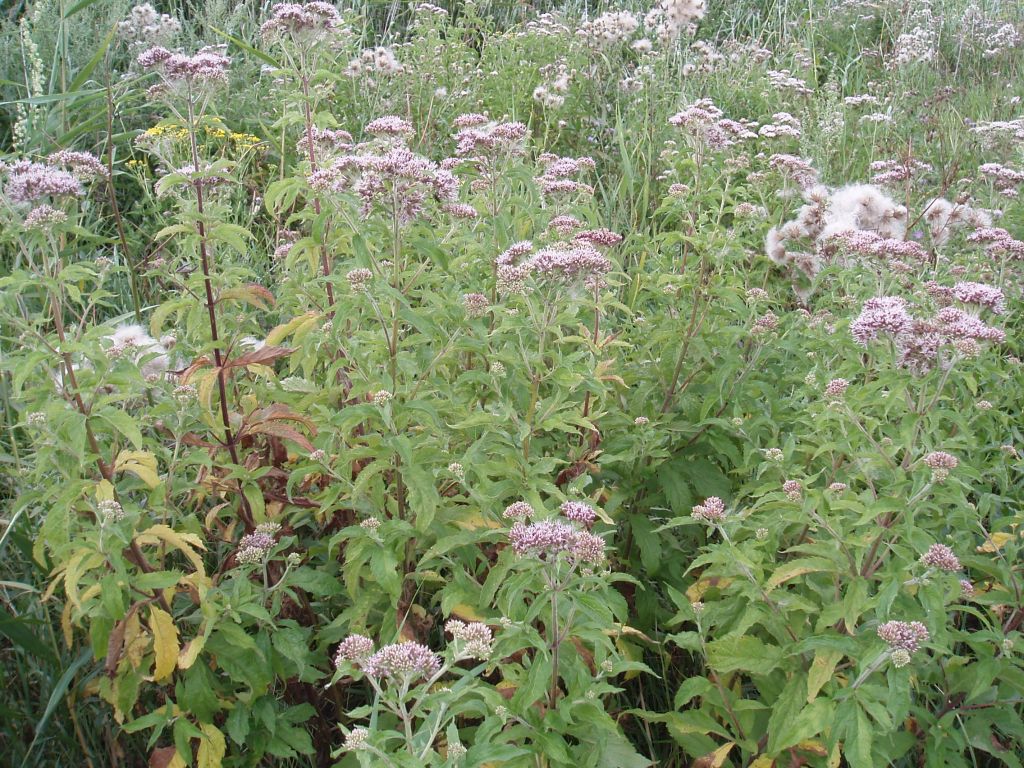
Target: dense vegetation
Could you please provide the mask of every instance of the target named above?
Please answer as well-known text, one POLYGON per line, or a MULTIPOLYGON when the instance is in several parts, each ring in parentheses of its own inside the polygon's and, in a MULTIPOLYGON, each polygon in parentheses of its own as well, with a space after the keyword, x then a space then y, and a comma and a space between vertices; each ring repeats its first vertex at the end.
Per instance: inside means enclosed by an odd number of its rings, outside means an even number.
POLYGON ((703 766, 1021 766, 1024 755, 1024 636, 1020 304, 1024 256, 1024 14, 1015 2, 839 0, 797 2, 662 0, 651 7, 500 4, 258 4, 42 0, 12 5, 0 25, 0 521, 0 762, 14 766, 703 766))

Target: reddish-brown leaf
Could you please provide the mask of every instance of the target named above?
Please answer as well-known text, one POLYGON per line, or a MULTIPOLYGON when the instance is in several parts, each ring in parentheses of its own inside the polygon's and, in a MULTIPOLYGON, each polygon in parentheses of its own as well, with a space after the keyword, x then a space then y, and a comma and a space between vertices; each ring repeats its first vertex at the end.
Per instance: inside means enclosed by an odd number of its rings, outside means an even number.
POLYGON ((167 768, 175 758, 177 752, 174 746, 168 747, 159 747, 154 749, 149 758, 148 764, 150 768, 167 768))
POLYGON ((245 434, 263 434, 275 436, 284 439, 291 440, 307 451, 314 451, 314 446, 303 434, 293 427, 274 421, 265 421, 255 424, 250 424, 245 429, 245 434))
POLYGON ((244 367, 251 365, 268 365, 277 359, 291 354, 294 350, 290 348, 275 346, 266 346, 249 352, 231 360, 226 361, 224 364, 225 369, 244 367))

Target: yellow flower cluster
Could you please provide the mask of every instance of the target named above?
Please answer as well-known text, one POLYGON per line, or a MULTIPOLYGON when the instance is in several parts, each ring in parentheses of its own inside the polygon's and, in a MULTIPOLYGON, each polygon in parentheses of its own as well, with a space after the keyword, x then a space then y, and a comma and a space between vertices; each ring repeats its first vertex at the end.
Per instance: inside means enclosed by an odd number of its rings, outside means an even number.
POLYGON ((144 136, 151 139, 168 138, 174 141, 183 141, 187 139, 188 135, 187 130, 183 127, 170 124, 158 124, 148 129, 144 132, 144 136))
MULTIPOLYGON (((263 142, 258 136, 246 133, 230 131, 220 124, 208 125, 202 125, 203 135, 210 138, 230 141, 237 149, 248 150, 263 142)), ((148 139, 154 139, 167 138, 175 142, 188 140, 188 132, 184 127, 171 124, 158 124, 145 131, 144 136, 148 139)))

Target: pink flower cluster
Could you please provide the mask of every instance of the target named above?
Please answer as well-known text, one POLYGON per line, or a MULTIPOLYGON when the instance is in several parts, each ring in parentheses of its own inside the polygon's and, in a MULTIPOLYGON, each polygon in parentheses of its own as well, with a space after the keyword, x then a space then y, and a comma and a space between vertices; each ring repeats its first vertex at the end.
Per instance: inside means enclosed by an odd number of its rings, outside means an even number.
POLYGON ((362 670, 367 675, 380 680, 389 679, 406 683, 433 676, 441 669, 441 658, 425 645, 414 642, 403 642, 385 646, 361 663, 362 670))
POLYGON ((700 99, 669 118, 669 124, 685 130, 688 135, 701 146, 716 151, 730 147, 740 142, 756 138, 757 134, 751 129, 755 126, 735 121, 724 117, 724 113, 709 99, 700 99))
POLYGON ((312 139, 312 147, 315 155, 330 154, 351 150, 353 145, 353 138, 348 131, 325 128, 318 128, 314 126, 310 128, 309 135, 305 135, 296 143, 296 151, 302 154, 308 154, 310 150, 310 139, 312 139))
POLYGON ((487 311, 490 304, 489 300, 484 294, 478 293, 469 293, 463 295, 463 305, 468 316, 474 318, 482 317, 487 311))
POLYGON ((12 203, 31 203, 47 198, 53 199, 62 198, 79 198, 85 195, 84 187, 76 175, 50 165, 26 160, 18 160, 2 169, 6 175, 2 189, 2 195, 12 203))
POLYGON ((275 535, 280 529, 280 524, 269 522, 258 524, 253 533, 245 535, 240 539, 236 558, 237 562, 244 564, 259 563, 275 544, 275 535))
POLYGON ((503 518, 512 520, 521 521, 534 518, 535 513, 533 507, 525 501, 517 501, 507 506, 502 515, 503 518))
MULTIPOLYGON (((888 296, 870 299, 864 304, 860 314, 850 325, 850 332, 856 342, 863 347, 883 335, 891 336, 900 354, 900 363, 916 371, 929 370, 943 347, 951 344, 962 354, 976 351, 979 342, 1002 343, 1006 334, 1000 329, 988 326, 975 316, 955 307, 942 307, 933 318, 925 320, 915 319, 909 313, 904 298, 888 296)), ((996 296, 990 291, 972 287, 979 284, 964 284, 963 295, 987 301, 998 307, 996 296)))
POLYGON ((548 226, 550 229, 554 229, 556 233, 563 237, 568 237, 576 231, 583 228, 584 223, 574 216, 568 215, 561 215, 553 217, 548 226))
POLYGON ((303 4, 290 2, 275 4, 271 9, 271 17, 260 26, 260 33, 266 43, 278 42, 288 35, 297 43, 312 43, 326 38, 343 24, 342 18, 334 6, 326 2, 313 1, 303 4))
POLYGON ((727 514, 725 504, 721 498, 716 496, 706 498, 703 504, 692 506, 692 516, 696 519, 705 521, 714 524, 719 524, 726 518, 727 514))
POLYGON ((374 644, 370 638, 357 634, 352 634, 345 638, 338 647, 334 659, 335 667, 340 667, 346 662, 363 662, 373 654, 374 644))
POLYGON ((481 622, 466 623, 456 619, 450 619, 445 625, 445 631, 453 636, 453 639, 459 642, 461 646, 458 653, 459 657, 465 658, 488 659, 492 653, 493 635, 489 627, 481 622))
POLYGON ((569 520, 583 524, 588 526, 593 524, 597 516, 596 511, 589 505, 585 503, 576 501, 566 501, 560 507, 560 511, 563 516, 569 520))
POLYGON ((543 153, 537 158, 543 169, 542 173, 534 179, 545 198, 561 198, 582 195, 588 197, 593 195, 594 191, 593 186, 572 178, 581 174, 595 169, 596 165, 593 159, 588 157, 575 158, 558 156, 551 153, 543 153))
POLYGON ((990 310, 995 314, 1004 314, 1006 307, 1003 291, 996 287, 976 282, 957 282, 952 289, 951 296, 964 303, 977 305, 990 310))
POLYGON ((1024 259, 1024 242, 1013 238, 1007 230, 997 227, 981 227, 967 236, 968 242, 984 244, 988 252, 992 254, 1005 254, 1014 259, 1024 259))
POLYGON ((910 653, 917 651, 923 642, 927 642, 930 636, 926 626, 920 622, 889 621, 879 626, 877 630, 878 636, 882 639, 893 649, 900 649, 910 653))
POLYGON ((827 399, 834 400, 839 400, 843 398, 849 386, 849 381, 843 378, 836 378, 829 381, 824 390, 824 394, 827 399))
POLYGON ((194 86, 202 86, 227 82, 230 59, 223 53, 221 46, 206 46, 191 56, 180 53, 172 53, 159 45, 138 54, 138 64, 144 68, 160 72, 165 81, 170 85, 183 84, 194 86))
POLYGON ((777 171, 783 176, 791 179, 796 182, 801 189, 809 189, 817 184, 819 178, 818 173, 813 167, 810 161, 790 154, 772 154, 768 160, 768 167, 777 171))
POLYGON ((486 158, 505 158, 522 156, 525 152, 525 146, 529 133, 525 124, 518 122, 497 122, 478 114, 460 115, 454 122, 459 131, 455 134, 456 154, 461 157, 486 158))
POLYGON ((937 568, 941 570, 952 572, 961 570, 961 563, 951 548, 945 545, 936 543, 930 546, 928 550, 921 556, 920 560, 923 564, 937 568))
POLYGON ((896 338, 909 332, 913 325, 913 320, 907 311, 907 303, 902 297, 875 297, 866 301, 859 316, 850 324, 850 332, 856 342, 863 347, 883 334, 896 338))
POLYGON ((67 214, 62 211, 58 210, 47 204, 42 204, 35 207, 25 216, 24 223, 25 228, 30 230, 35 229, 44 230, 67 221, 67 214))
POLYGON ((401 138, 406 139, 413 136, 415 131, 411 123, 405 119, 392 115, 388 115, 377 118, 373 120, 365 126, 366 133, 379 137, 401 138))
POLYGON ((947 470, 956 469, 960 463, 957 457, 942 451, 934 451, 927 454, 923 459, 924 463, 931 469, 938 469, 947 470))
POLYGON ((70 169, 73 175, 82 180, 89 180, 99 178, 107 178, 109 174, 106 166, 96 157, 90 153, 70 150, 61 150, 48 155, 47 164, 52 166, 70 169))
POLYGON ((927 263, 930 257, 927 251, 917 242, 895 238, 882 237, 868 230, 846 230, 831 234, 828 239, 828 244, 840 244, 849 251, 860 254, 888 260, 909 258, 921 263, 927 263))
POLYGON ((362 200, 361 214, 367 218, 376 208, 404 223, 411 221, 423 212, 429 199, 433 198, 443 208, 457 205, 459 183, 452 173, 426 158, 413 152, 404 143, 414 132, 410 123, 396 116, 384 116, 366 125, 366 132, 383 139, 383 143, 360 144, 350 153, 337 158, 331 165, 315 171, 309 175, 308 182, 315 191, 336 193, 353 192, 362 200))
POLYGON ((612 268, 612 263, 592 245, 583 239, 572 243, 557 243, 537 252, 524 265, 533 273, 543 278, 547 278, 563 283, 569 283, 578 278, 588 278, 607 274, 612 268))
POLYGON ((514 551, 521 556, 530 555, 549 560, 556 558, 561 554, 566 553, 582 563, 594 565, 602 563, 605 559, 604 542, 599 536, 579 530, 567 523, 544 520, 527 525, 521 522, 514 523, 508 534, 510 543, 514 551))
POLYGON ((1005 196, 1016 197, 1018 193, 1017 188, 1024 183, 1024 172, 1018 171, 997 163, 987 163, 980 166, 978 170, 983 175, 991 179, 993 186, 1005 196))
POLYGON ((572 238, 573 243, 588 243, 595 246, 608 247, 616 245, 622 241, 623 237, 619 234, 605 228, 587 230, 576 233, 572 238))
POLYGON ((874 174, 871 180, 873 184, 893 184, 903 182, 932 170, 930 164, 911 158, 875 161, 870 164, 870 169, 874 174))

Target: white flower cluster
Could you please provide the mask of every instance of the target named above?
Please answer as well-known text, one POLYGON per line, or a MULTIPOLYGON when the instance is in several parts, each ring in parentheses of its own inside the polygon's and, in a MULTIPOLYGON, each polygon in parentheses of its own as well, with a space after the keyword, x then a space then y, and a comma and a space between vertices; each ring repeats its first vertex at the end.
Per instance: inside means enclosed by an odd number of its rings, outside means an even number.
POLYGON ((931 62, 938 56, 939 31, 941 24, 941 19, 933 14, 929 2, 925 0, 922 5, 908 20, 907 30, 896 38, 889 67, 893 69, 911 64, 931 62))
POLYGON ((544 79, 542 83, 536 87, 533 93, 533 99, 546 108, 551 109, 558 109, 565 103, 565 95, 569 90, 572 77, 576 72, 569 69, 567 64, 563 59, 541 68, 540 72, 544 79))
POLYGON ((603 14, 590 21, 586 21, 581 23, 577 33, 589 46, 600 49, 612 47, 629 39, 636 32, 640 25, 638 19, 631 13, 624 11, 611 11, 603 14))
POLYGON ((684 35, 691 36, 695 30, 696 24, 704 16, 706 9, 704 0, 659 0, 644 18, 644 26, 664 45, 669 45, 684 35))
POLYGON ((359 55, 351 60, 345 70, 345 74, 350 77, 356 77, 367 75, 393 76, 402 73, 404 69, 391 48, 382 46, 365 49, 359 55))
POLYGON ((159 46, 170 47, 180 32, 182 27, 178 20, 166 14, 159 14, 149 3, 133 7, 128 18, 118 23, 117 27, 119 36, 128 41, 130 45, 141 47, 159 46))

